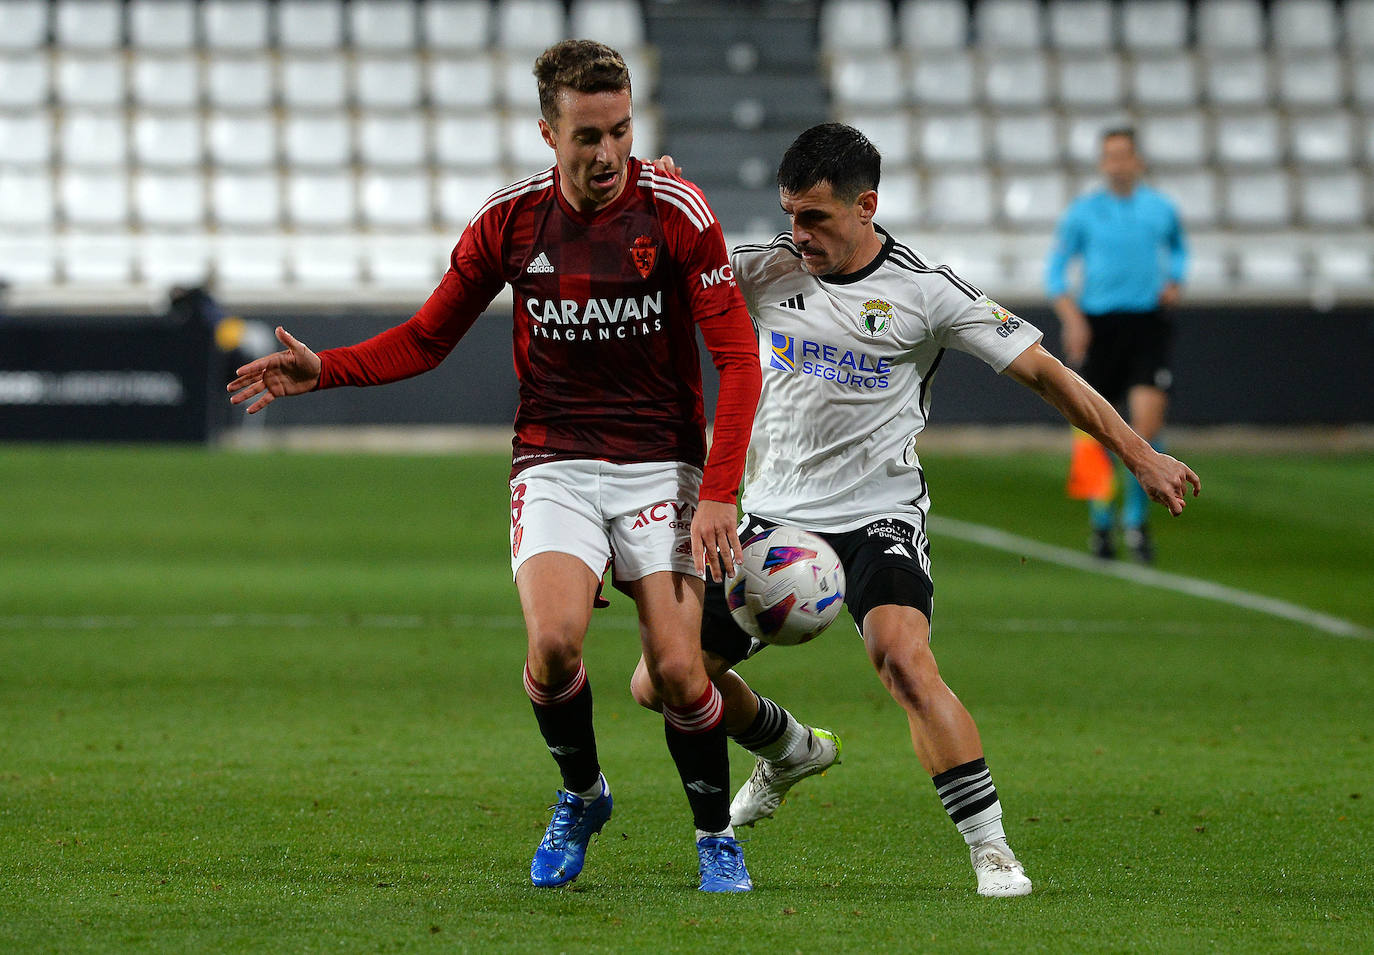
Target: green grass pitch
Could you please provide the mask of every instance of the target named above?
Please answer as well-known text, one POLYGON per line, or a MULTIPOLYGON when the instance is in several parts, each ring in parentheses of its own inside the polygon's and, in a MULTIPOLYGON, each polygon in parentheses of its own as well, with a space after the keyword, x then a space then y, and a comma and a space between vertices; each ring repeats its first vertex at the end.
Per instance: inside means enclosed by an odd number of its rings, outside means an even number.
MULTIPOLYGON (((757 688, 845 738, 845 764, 798 787, 777 818, 743 833, 756 891, 739 897, 698 894, 690 823, 657 717, 636 708, 627 691, 638 645, 627 599, 597 614, 587 645, 603 761, 616 793, 616 812, 572 889, 534 890, 526 877, 558 781, 520 686, 523 634, 506 558, 505 458, 236 454, 192 449, 0 448, 0 952, 833 952, 866 951, 1262 952, 1373 951, 1374 640, 1342 638, 1258 613, 934 536, 936 650, 945 677, 977 718, 1014 844, 1037 888, 1021 900, 978 899, 965 850, 911 753, 904 720, 873 676, 847 618, 808 647, 770 650, 740 670, 757 688)), ((1374 628, 1374 457, 1184 455, 1203 477, 1204 493, 1178 521, 1156 511, 1160 568, 1275 597, 1374 628)), ((1085 514, 1062 496, 1062 455, 942 456, 926 459, 935 512, 1075 549, 1084 545, 1085 514)), ((739 749, 731 755, 737 783, 751 768, 739 749)))

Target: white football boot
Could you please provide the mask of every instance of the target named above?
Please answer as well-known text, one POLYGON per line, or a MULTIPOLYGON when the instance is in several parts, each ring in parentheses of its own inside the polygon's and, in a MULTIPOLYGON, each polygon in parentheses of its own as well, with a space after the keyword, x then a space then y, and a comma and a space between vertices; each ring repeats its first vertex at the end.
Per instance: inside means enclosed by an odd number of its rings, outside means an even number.
POLYGON ((754 772, 734 797, 731 804, 731 826, 752 826, 758 821, 772 816, 792 786, 803 778, 823 772, 840 761, 841 741, 834 733, 820 728, 811 728, 811 733, 816 745, 811 746, 811 756, 796 765, 784 766, 757 756, 754 772))
POLYGON ((986 897, 1014 897, 1028 895, 1032 890, 1032 881, 1025 875, 1023 866, 1015 857, 1004 839, 991 839, 971 848, 971 860, 977 879, 977 893, 986 897))

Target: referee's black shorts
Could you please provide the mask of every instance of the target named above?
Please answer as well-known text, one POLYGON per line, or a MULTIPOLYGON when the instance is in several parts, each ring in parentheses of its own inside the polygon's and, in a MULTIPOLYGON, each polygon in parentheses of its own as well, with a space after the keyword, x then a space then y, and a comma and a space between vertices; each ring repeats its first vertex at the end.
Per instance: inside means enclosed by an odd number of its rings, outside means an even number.
POLYGON ((1168 392, 1172 388, 1171 350, 1173 335, 1173 321, 1159 309, 1146 312, 1117 312, 1085 315, 1093 334, 1082 369, 1082 377, 1113 404, 1123 403, 1131 387, 1146 385, 1168 392))
MULTIPOLYGON (((837 533, 817 533, 835 549, 846 574, 845 604, 860 631, 865 614, 874 607, 889 604, 914 607, 930 621, 933 601, 933 585, 929 572, 929 543, 921 527, 905 519, 882 517, 853 530, 837 533)), ((735 665, 768 645, 746 633, 735 624, 726 603, 724 585, 707 578, 703 612, 702 647, 735 665)), ((742 542, 775 525, 746 514, 738 532, 742 542)))

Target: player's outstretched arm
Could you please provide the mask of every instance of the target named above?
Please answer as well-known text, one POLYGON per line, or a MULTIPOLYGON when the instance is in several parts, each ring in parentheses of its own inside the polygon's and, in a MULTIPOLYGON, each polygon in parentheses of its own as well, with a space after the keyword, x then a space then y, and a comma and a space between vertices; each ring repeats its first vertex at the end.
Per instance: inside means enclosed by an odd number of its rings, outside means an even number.
POLYGON ((1168 455, 1156 451, 1125 422, 1111 405, 1085 381, 1037 343, 1024 351, 1005 370, 1006 374, 1030 388, 1059 410, 1070 423, 1089 434, 1118 455, 1135 476, 1150 498, 1167 508, 1172 515, 1178 516, 1185 508, 1190 484, 1194 498, 1201 492, 1200 479, 1188 466, 1168 455))
POLYGON ((277 339, 286 346, 285 350, 260 358, 237 369, 237 377, 225 387, 231 393, 230 402, 236 405, 257 397, 256 401, 245 410, 250 414, 260 411, 277 398, 309 392, 319 384, 321 361, 315 353, 279 326, 275 329, 277 339))

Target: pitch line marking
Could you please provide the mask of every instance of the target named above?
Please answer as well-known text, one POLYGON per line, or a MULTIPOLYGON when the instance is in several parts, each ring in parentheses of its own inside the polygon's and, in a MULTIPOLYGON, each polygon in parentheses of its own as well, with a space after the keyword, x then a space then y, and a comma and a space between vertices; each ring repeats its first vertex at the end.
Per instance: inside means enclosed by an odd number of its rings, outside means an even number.
POLYGON ((1353 622, 1281 600, 1196 578, 1118 561, 1104 561, 1080 552, 1019 536, 991 527, 942 516, 931 518, 931 531, 1006 552, 1028 556, 1086 572, 1115 577, 1135 583, 1211 600, 1296 622, 1336 636, 1364 640, 1374 640, 1374 631, 1353 622))

